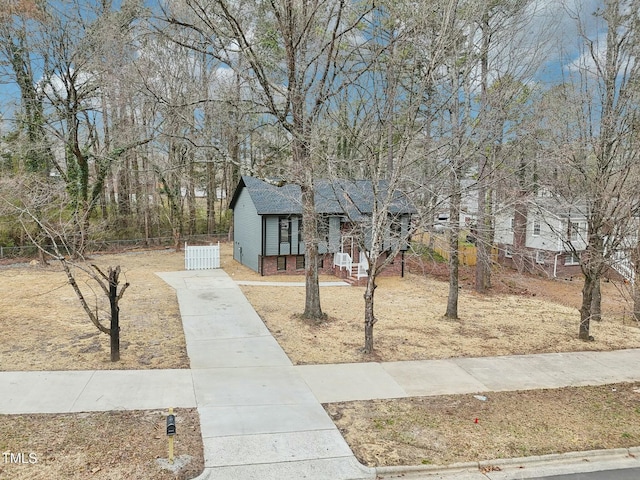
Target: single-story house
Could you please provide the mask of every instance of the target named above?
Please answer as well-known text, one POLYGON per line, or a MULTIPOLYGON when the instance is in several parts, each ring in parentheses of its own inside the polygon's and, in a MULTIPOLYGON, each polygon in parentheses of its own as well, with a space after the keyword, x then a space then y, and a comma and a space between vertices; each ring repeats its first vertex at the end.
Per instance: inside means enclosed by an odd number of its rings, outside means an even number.
MULTIPOLYGON (((305 249, 302 231, 301 188, 297 185, 267 181, 249 176, 242 176, 230 202, 233 216, 234 259, 262 275, 303 273, 305 268, 305 249)), ((371 212, 374 202, 372 183, 366 180, 317 180, 314 187, 315 207, 318 216, 319 270, 323 273, 351 275, 354 268, 364 263, 359 245, 369 246, 371 212)), ((390 220, 384 246, 386 251, 399 246, 399 261, 395 260, 384 273, 404 274, 404 253, 408 248, 411 217, 418 211, 402 192, 394 192, 389 210, 390 220)), ((381 185, 381 191, 386 192, 385 186, 381 185)))

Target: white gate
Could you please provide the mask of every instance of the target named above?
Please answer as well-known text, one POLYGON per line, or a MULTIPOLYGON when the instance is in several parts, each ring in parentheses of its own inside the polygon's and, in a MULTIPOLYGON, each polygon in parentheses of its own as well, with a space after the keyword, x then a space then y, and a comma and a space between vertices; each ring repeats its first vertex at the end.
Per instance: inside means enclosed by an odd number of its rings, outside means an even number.
POLYGON ((185 242, 185 270, 195 270, 220 268, 220 245, 219 241, 217 245, 199 246, 189 246, 185 242))

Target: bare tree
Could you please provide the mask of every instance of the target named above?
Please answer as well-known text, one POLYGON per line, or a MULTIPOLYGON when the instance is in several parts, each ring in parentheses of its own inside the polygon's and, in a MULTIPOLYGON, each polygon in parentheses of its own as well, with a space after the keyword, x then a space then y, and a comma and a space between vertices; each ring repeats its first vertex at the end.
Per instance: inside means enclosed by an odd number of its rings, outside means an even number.
POLYGON ((9 179, 0 183, 0 212, 7 211, 13 213, 27 235, 31 243, 47 257, 59 262, 84 311, 93 325, 101 332, 110 336, 110 357, 112 362, 120 361, 120 310, 119 303, 130 284, 128 282, 120 283, 121 266, 109 267, 106 273, 96 264, 79 263, 77 253, 67 235, 75 233, 75 227, 69 224, 61 213, 66 203, 66 192, 32 176, 26 176, 19 180, 9 179), (108 301, 110 314, 109 327, 105 326, 100 317, 97 298, 93 309, 78 284, 74 269, 81 270, 100 287, 108 301))
POLYGON ((552 136, 556 163, 554 189, 556 194, 571 203, 581 205, 587 220, 587 230, 581 233, 586 249, 580 252, 570 238, 572 224, 565 225, 566 231, 557 232, 564 240, 565 248, 578 258, 584 278, 580 316, 579 339, 590 340, 590 320, 598 317, 600 310, 599 282, 610 264, 612 256, 620 250, 625 240, 631 234, 630 221, 637 210, 639 200, 637 186, 639 155, 637 147, 638 111, 640 92, 637 82, 640 66, 638 60, 640 13, 640 4, 635 0, 624 1, 608 0, 594 12, 585 12, 580 3, 567 5, 567 11, 575 21, 582 45, 581 55, 572 65, 565 82, 554 98, 564 100, 556 110, 562 117, 555 118, 549 113, 547 119, 555 128, 552 136), (590 22, 596 22, 603 36, 599 36, 587 30, 587 15, 590 22))
POLYGON ((192 48, 218 58, 221 63, 245 80, 252 88, 265 114, 272 118, 291 138, 291 181, 299 184, 302 190, 303 226, 305 248, 306 292, 304 316, 315 319, 323 317, 319 296, 317 225, 314 203, 315 162, 310 148, 313 131, 325 108, 337 90, 341 88, 339 79, 346 64, 340 58, 349 47, 347 41, 372 7, 366 2, 352 4, 331 0, 317 0, 301 2, 286 0, 248 5, 219 0, 210 2, 196 0, 183 3, 175 2, 166 14, 168 23, 192 29, 202 35, 200 43, 191 43, 192 48))

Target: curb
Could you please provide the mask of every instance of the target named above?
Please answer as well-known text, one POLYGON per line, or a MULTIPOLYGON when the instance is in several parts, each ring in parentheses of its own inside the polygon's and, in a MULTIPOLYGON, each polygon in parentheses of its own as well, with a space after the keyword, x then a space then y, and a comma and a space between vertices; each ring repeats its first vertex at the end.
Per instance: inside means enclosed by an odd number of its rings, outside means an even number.
POLYGON ((476 471, 479 469, 479 462, 462 462, 446 465, 435 465, 399 466, 388 466, 376 467, 374 468, 376 475, 399 475, 421 473, 432 475, 446 473, 454 473, 476 471))
POLYGON ((384 466, 375 468, 376 474, 385 478, 390 475, 401 476, 409 474, 422 474, 426 476, 435 475, 475 472, 492 471, 492 466, 496 470, 522 470, 526 469, 530 471, 537 468, 541 468, 590 462, 612 462, 624 459, 636 459, 640 467, 640 447, 635 447, 604 450, 595 450, 525 457, 509 458, 472 462, 456 463, 448 465, 410 466, 384 466))

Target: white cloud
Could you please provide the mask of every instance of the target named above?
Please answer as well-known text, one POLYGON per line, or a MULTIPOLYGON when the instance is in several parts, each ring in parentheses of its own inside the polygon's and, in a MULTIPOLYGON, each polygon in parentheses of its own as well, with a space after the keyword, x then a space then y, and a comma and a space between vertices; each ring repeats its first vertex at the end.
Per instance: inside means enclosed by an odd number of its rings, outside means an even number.
POLYGON ((72 70, 68 76, 62 76, 58 74, 54 74, 47 78, 40 79, 37 83, 37 88, 41 91, 53 102, 66 99, 69 91, 73 88, 77 92, 80 100, 84 107, 95 109, 99 108, 100 104, 96 90, 91 90, 96 76, 91 72, 76 72, 72 70))

